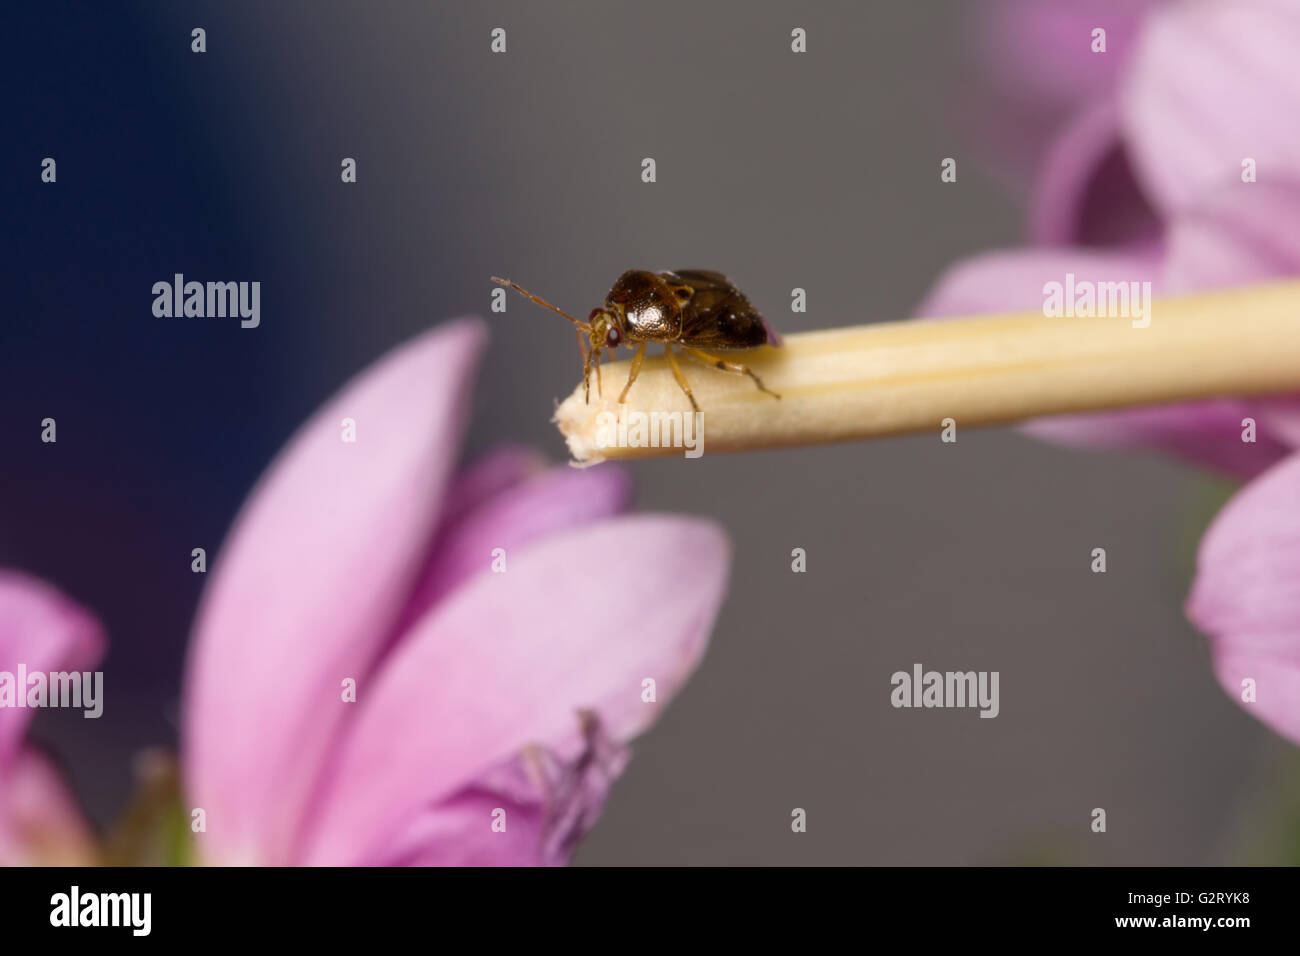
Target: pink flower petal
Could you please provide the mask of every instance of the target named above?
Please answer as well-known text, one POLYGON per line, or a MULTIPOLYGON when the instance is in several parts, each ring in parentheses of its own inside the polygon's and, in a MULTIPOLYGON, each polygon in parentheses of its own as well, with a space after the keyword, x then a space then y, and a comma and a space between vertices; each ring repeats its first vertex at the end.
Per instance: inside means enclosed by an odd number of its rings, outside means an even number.
POLYGON ((78 806, 65 787, 62 777, 50 761, 33 748, 23 748, 0 776, 0 866, 63 865, 92 865, 95 855, 93 836, 78 806))
POLYGON ((1275 436, 1282 442, 1292 448, 1300 449, 1300 396, 1286 396, 1273 399, 1261 400, 1260 424, 1267 432, 1275 436))
POLYGON ((1300 175, 1300 124, 1293 120, 1300 93, 1300 5, 1293 0, 1234 0, 1230 3, 1197 1, 1172 4, 1150 15, 1121 93, 1123 122, 1139 179, 1161 213, 1169 214, 1192 205, 1208 189, 1241 183, 1243 159, 1255 159, 1260 182, 1287 175, 1300 175))
POLYGON ((508 556, 507 572, 475 576, 434 610, 388 661, 361 699, 358 717, 335 759, 322 802, 302 848, 302 859, 315 864, 368 863, 386 856, 423 810, 450 798, 531 744, 546 747, 568 761, 583 747, 576 714, 593 710, 613 740, 624 741, 648 727, 697 665, 724 593, 730 549, 722 532, 711 523, 665 516, 635 516, 615 519, 541 541, 508 556), (642 681, 649 677, 657 682, 657 703, 642 702, 642 681))
POLYGON ((472 462, 457 474, 446 493, 442 509, 441 523, 445 526, 527 480, 548 471, 550 466, 541 453, 529 447, 507 445, 496 448, 472 462))
POLYGON ((1134 178, 1129 159, 1120 136, 1119 110, 1110 97, 1095 102, 1078 113, 1048 150, 1036 185, 1030 229, 1032 242, 1039 245, 1119 245, 1156 240, 1161 227, 1134 178))
POLYGON ((420 815, 382 865, 444 866, 463 865, 555 866, 568 864, 576 845, 597 820, 612 783, 622 771, 630 755, 627 748, 608 739, 593 716, 583 725, 588 744, 575 760, 566 762, 545 747, 532 747, 485 774, 459 794, 420 815))
POLYGON ((960 317, 1042 309, 1045 301, 1044 285, 1049 282, 1064 282, 1068 273, 1074 273, 1076 281, 1153 281, 1153 291, 1158 292, 1159 250, 1144 248, 1111 252, 1076 248, 1054 249, 1032 249, 985 253, 960 262, 943 273, 915 313, 920 318, 960 317))
POLYGON ((350 705, 340 700, 345 677, 364 683, 406 602, 426 555, 459 444, 471 376, 485 335, 481 322, 460 321, 441 327, 390 353, 351 382, 298 432, 253 491, 221 552, 201 605, 187 673, 184 749, 189 800, 206 810, 207 828, 199 849, 208 862, 284 862, 313 785, 350 705), (343 419, 355 421, 356 443, 342 441, 343 419))
MULTIPOLYGON (((490 786, 474 786, 438 807, 421 814, 377 865, 390 866, 546 866, 542 856, 544 818, 534 801, 523 802, 490 786), (492 823, 503 811, 507 827, 504 832, 492 831, 492 823)), ((510 762, 518 765, 519 757, 510 762)))
POLYGON ((1164 282, 1172 294, 1300 275, 1300 167, 1290 178, 1247 184, 1236 182, 1208 190, 1171 221, 1167 234, 1168 248, 1164 282))
POLYGON ((1202 540, 1198 558, 1198 572, 1186 607, 1190 619, 1210 637, 1219 683, 1246 711, 1294 742, 1300 743, 1300 453, 1259 477, 1229 502, 1202 540), (1252 703, 1242 702, 1243 680, 1254 680, 1258 699, 1252 703))
MULTIPOLYGON (((0 569, 0 670, 15 675, 20 664, 28 673, 88 669, 101 658, 106 642, 98 621, 80 606, 43 581, 19 572, 0 569)), ((0 707, 0 780, 21 745, 34 711, 24 707, 0 707)), ((14 688, 24 695, 27 688, 14 688)))
POLYGON ((476 507, 448 514, 436 540, 436 547, 422 575, 422 580, 397 629, 403 633, 432 606, 474 574, 490 572, 495 549, 503 549, 507 554, 551 533, 574 528, 625 511, 633 498, 630 474, 618 466, 579 470, 565 467, 548 470, 484 500, 476 507))
POLYGON ((1247 479, 1262 472, 1288 456, 1293 449, 1270 431, 1265 413, 1271 406, 1266 400, 1218 399, 1120 410, 1112 412, 1060 416, 1029 421, 1021 428, 1037 438, 1077 446, 1106 449, 1137 449, 1152 447, 1232 478, 1247 479), (1243 419, 1256 419, 1256 442, 1242 442, 1243 419))

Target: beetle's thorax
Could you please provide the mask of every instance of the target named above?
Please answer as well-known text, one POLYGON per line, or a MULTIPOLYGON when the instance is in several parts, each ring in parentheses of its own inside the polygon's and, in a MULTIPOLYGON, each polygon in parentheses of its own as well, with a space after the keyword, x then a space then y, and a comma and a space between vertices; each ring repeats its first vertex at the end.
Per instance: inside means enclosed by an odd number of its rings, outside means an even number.
POLYGON ((605 308, 622 318, 621 329, 626 338, 636 341, 674 341, 680 336, 682 325, 681 307, 668 282, 656 273, 640 270, 631 270, 620 276, 607 296, 605 308))

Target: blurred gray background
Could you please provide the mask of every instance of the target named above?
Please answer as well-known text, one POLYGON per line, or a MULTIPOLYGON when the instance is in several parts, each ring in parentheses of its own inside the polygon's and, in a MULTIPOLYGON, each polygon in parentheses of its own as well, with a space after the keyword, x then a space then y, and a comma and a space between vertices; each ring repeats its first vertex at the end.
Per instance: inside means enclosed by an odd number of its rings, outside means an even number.
MULTIPOLYGON (((489 274, 507 275, 575 313, 592 308, 624 268, 702 267, 728 272, 781 329, 792 331, 906 317, 945 265, 977 251, 1020 241, 1024 209, 993 172, 974 163, 961 92, 982 82, 968 47, 977 3, 561 2, 389 3, 159 4, 134 9, 133 31, 171 106, 149 154, 163 166, 200 156, 224 175, 195 185, 231 205, 272 278, 302 294, 264 299, 258 342, 293 359, 232 358, 227 386, 247 396, 266 436, 243 440, 240 417, 209 438, 213 465, 241 447, 250 464, 177 474, 176 515, 211 491, 221 506, 207 527, 218 536, 268 455, 314 407, 371 358, 429 325, 469 312, 489 317, 494 339, 478 387, 467 455, 506 441, 535 444, 562 461, 565 448, 548 420, 553 403, 579 381, 578 351, 565 323, 514 298, 504 316, 489 313, 489 274), (358 158, 359 184, 338 186, 340 157, 358 158), (959 157, 959 184, 940 184, 939 160, 959 157), (188 53, 189 28, 208 29, 206 57, 188 53), (808 313, 789 313, 790 289, 808 290, 808 313), (808 30, 808 54, 790 53, 792 27, 808 30), (490 54, 489 32, 508 30, 508 53, 490 54), (640 183, 640 160, 655 157, 659 182, 640 183)), ((732 588, 702 668, 637 753, 577 860, 586 864, 1177 864, 1247 861, 1243 832, 1276 794, 1284 745, 1225 699, 1212 678, 1207 647, 1182 616, 1195 539, 1222 490, 1189 469, 1150 456, 1073 452, 998 430, 830 447, 634 464, 642 508, 713 515, 736 544, 732 588), (889 676, 918 662, 938 670, 999 670, 1002 714, 892 709, 889 676), (1089 832, 1091 808, 1108 809, 1109 833, 1089 832), (1108 574, 1088 571, 1093 547, 1108 549, 1108 574), (790 833, 791 808, 807 809, 808 833, 790 833), (808 550, 807 574, 790 572, 791 548, 808 550)), ((120 665, 136 640, 167 662, 136 689, 137 710, 106 747, 53 718, 37 727, 65 753, 75 782, 101 820, 126 797, 124 754, 167 739, 192 595, 178 597, 172 623, 146 638, 139 611, 152 585, 87 600, 51 555, 35 564, 105 615, 120 665)), ((11 542, 8 558, 33 560, 11 542)))

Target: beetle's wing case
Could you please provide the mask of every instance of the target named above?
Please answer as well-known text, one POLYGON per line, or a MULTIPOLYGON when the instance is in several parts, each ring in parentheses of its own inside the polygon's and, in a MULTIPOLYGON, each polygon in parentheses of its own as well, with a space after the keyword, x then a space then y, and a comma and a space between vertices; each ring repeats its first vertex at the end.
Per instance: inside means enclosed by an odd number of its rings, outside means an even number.
POLYGON ((686 347, 717 350, 744 349, 767 345, 780 346, 781 338, 767 324, 752 303, 721 273, 703 270, 677 270, 659 275, 675 289, 685 285, 694 292, 682 305, 682 327, 679 342, 686 347))

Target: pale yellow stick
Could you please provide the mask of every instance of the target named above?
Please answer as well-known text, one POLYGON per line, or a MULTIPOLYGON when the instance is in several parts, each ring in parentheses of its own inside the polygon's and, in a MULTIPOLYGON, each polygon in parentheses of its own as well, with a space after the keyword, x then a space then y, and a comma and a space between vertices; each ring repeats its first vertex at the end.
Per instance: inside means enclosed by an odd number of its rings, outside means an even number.
MULTIPOLYGON (((679 360, 702 410, 703 448, 708 453, 815 444, 938 429, 947 417, 961 427, 1007 423, 1048 415, 1220 396, 1300 392, 1300 282, 1291 281, 1150 302, 1148 327, 1135 327, 1131 318, 1047 317, 1041 312, 958 320, 893 322, 788 335, 783 348, 726 353, 751 367, 781 399, 760 392, 746 376, 715 370, 685 356, 679 360)), ((617 429, 607 428, 620 409, 614 402, 627 380, 629 361, 604 366, 604 399, 598 401, 593 381, 590 404, 584 404, 582 384, 557 409, 555 419, 577 463, 591 463, 603 459, 684 454, 681 447, 620 447, 617 429)), ((623 421, 635 424, 635 413, 690 413, 691 409, 661 355, 646 360, 629 394, 623 421)))

